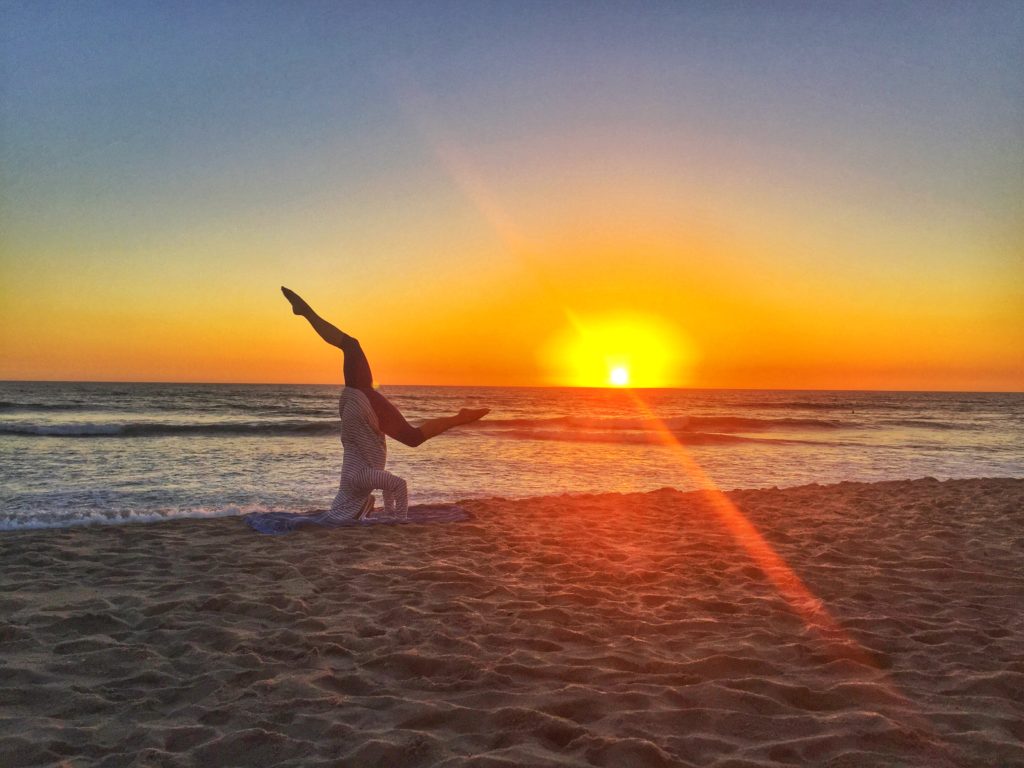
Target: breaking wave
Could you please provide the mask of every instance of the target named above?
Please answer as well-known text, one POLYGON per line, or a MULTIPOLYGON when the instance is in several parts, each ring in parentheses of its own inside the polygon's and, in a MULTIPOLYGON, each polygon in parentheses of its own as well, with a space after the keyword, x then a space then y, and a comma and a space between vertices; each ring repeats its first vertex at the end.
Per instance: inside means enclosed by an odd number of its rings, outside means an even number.
POLYGON ((0 423, 0 434, 47 437, 104 438, 173 436, 177 435, 240 436, 248 435, 257 436, 320 435, 337 434, 340 428, 338 421, 303 421, 294 420, 274 422, 263 421, 251 422, 190 423, 163 423, 141 422, 115 423, 111 422, 97 423, 81 422, 60 424, 0 423))
MULTIPOLYGON (((856 425, 835 420, 789 418, 765 419, 738 417, 674 417, 662 419, 563 417, 487 419, 471 425, 474 431, 481 431, 495 437, 596 442, 655 442, 667 431, 690 442, 736 442, 744 439, 731 437, 729 433, 764 432, 775 430, 833 430, 856 425)), ((43 437, 98 438, 134 438, 183 435, 205 436, 299 436, 337 435, 340 429, 338 420, 280 419, 179 422, 157 421, 69 421, 63 423, 18 421, 0 422, 0 434, 43 437)))
POLYGON ((822 429, 826 430, 857 427, 859 423, 836 420, 801 418, 782 418, 772 419, 726 416, 684 416, 661 419, 613 418, 564 416, 539 419, 485 419, 474 425, 479 429, 499 429, 513 427, 554 428, 588 430, 627 430, 660 431, 666 429, 673 431, 711 430, 729 432, 765 431, 775 429, 822 429))

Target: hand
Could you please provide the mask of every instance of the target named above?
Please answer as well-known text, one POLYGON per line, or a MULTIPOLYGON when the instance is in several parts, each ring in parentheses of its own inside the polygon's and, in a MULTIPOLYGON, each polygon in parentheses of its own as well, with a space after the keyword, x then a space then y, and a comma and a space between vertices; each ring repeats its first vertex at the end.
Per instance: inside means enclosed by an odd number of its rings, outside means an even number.
POLYGON ((312 312, 311 307, 297 294, 282 285, 281 290, 285 297, 290 302, 294 314, 299 315, 307 315, 312 312))

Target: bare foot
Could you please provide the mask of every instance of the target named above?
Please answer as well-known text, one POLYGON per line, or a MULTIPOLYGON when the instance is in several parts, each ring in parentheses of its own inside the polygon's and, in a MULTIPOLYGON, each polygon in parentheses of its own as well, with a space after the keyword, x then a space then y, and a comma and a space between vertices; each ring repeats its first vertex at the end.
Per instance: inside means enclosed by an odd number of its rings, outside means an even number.
POLYGON ((299 315, 305 315, 310 309, 309 305, 297 294, 282 285, 281 290, 285 297, 290 302, 294 314, 299 315))
POLYGON ((457 416, 460 424, 467 424, 482 418, 491 410, 488 408, 482 408, 476 409, 462 408, 457 416))

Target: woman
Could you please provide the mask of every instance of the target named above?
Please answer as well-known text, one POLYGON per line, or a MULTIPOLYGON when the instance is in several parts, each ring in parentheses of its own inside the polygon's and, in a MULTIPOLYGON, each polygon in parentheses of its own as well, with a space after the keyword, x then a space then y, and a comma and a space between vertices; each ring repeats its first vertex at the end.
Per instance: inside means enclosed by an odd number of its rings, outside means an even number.
POLYGON ((488 413, 489 409, 463 409, 453 416, 425 420, 416 426, 409 424, 397 408, 372 386, 373 379, 368 361, 358 341, 318 316, 304 300, 291 290, 281 287, 282 292, 291 304, 294 313, 306 318, 324 341, 344 351, 344 387, 340 396, 341 437, 344 453, 339 491, 323 522, 331 523, 364 518, 373 510, 372 490, 383 490, 385 515, 406 517, 408 503, 406 482, 384 469, 386 458, 385 434, 413 448, 454 427, 478 420, 488 413))

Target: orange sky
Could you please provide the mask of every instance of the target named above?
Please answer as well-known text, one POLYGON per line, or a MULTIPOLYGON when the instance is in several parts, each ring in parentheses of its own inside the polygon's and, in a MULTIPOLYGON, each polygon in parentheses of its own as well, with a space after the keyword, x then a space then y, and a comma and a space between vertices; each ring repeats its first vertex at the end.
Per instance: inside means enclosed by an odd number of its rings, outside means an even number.
POLYGON ((111 14, 52 19, 17 13, 5 40, 0 237, 0 379, 127 380, 330 383, 340 379, 340 357, 291 314, 277 286, 291 286, 337 326, 363 340, 380 384, 602 385, 612 367, 626 360, 635 385, 758 388, 1024 390, 1024 154, 1015 17, 994 7, 979 15, 935 14, 927 20, 852 15, 840 26, 808 7, 801 18, 739 19, 710 10, 659 9, 628 18, 609 8, 585 18, 548 8, 537 21, 498 11, 426 34, 416 19, 291 19, 287 25, 241 8, 189 22, 111 14), (90 37, 133 49, 98 57, 90 37))

